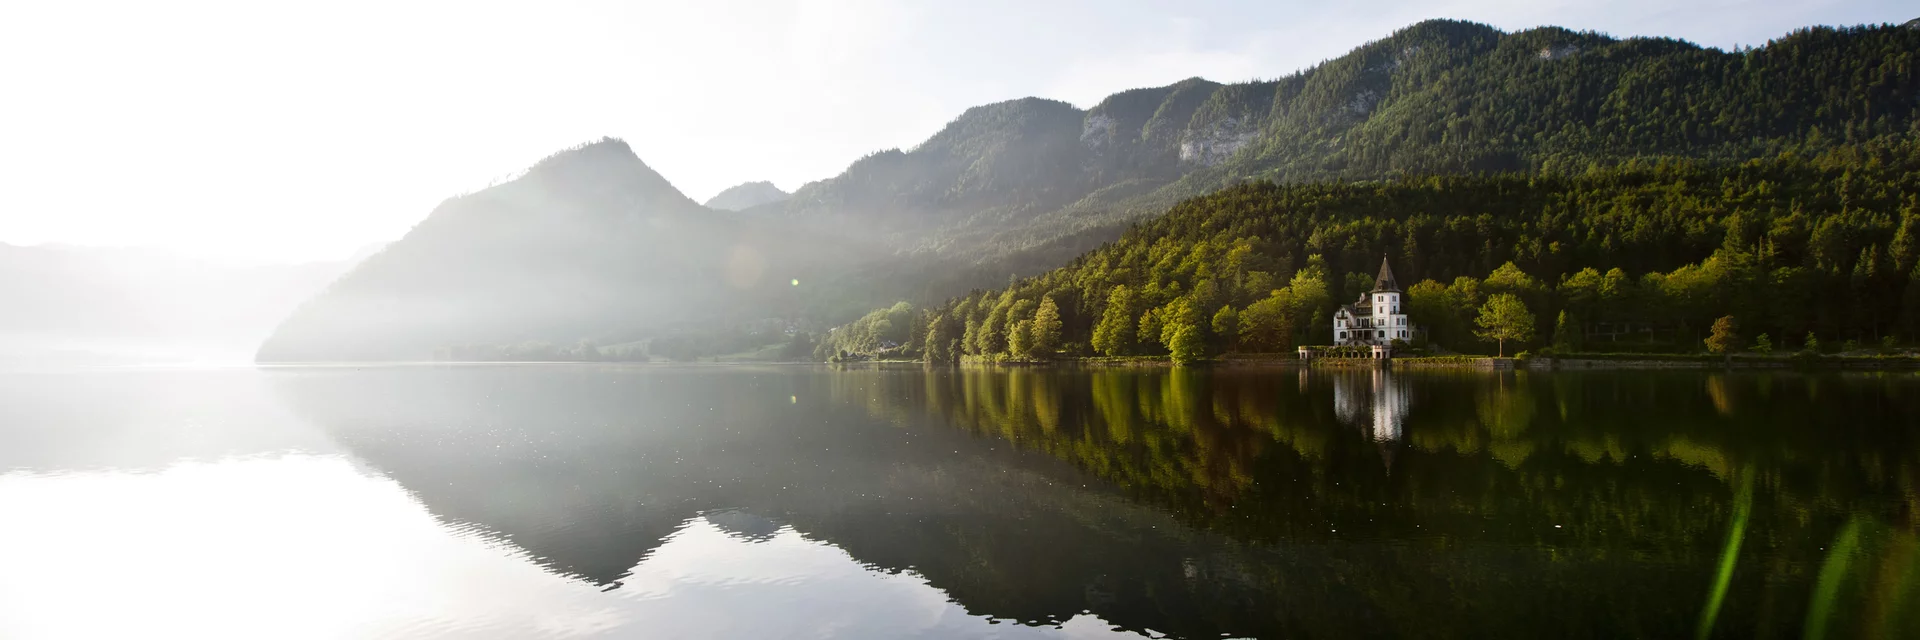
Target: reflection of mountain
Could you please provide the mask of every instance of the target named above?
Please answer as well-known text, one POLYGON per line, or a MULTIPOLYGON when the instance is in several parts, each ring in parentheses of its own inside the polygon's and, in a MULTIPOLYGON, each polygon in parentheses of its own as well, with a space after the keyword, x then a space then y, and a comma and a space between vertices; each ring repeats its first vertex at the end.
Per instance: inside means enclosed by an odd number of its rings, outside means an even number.
POLYGON ((1076 473, 1057 461, 997 446, 949 429, 890 429, 828 405, 825 375, 770 372, 634 369, 456 368, 452 369, 314 370, 276 373, 276 387, 294 408, 374 467, 405 486, 442 520, 485 528, 552 570, 600 585, 614 586, 683 522, 698 517, 740 537, 763 538, 785 526, 844 549, 856 558, 889 572, 912 568, 975 613, 1025 621, 1063 620, 1087 609, 1122 627, 1209 636, 1240 627, 1229 604, 1259 597, 1246 582, 1202 579, 1235 572, 1238 552, 1221 540, 1191 532, 1164 515, 1129 505, 1096 487, 1085 488, 1076 473))
POLYGON ((724 532, 731 537, 748 542, 762 542, 772 539, 782 528, 778 522, 737 509, 724 509, 706 513, 701 519, 724 532))
MULTIPOLYGON (((1771 541, 1743 560, 1722 616, 1755 634, 1797 626, 1814 566, 1844 511, 1887 511, 1889 489, 1914 478, 1911 457, 1890 457, 1877 467, 1848 462, 1840 453, 1863 447, 1811 444, 1782 423, 1809 416, 1796 387, 1773 386, 1772 422, 1720 420, 1712 404, 1683 381, 1596 377, 1547 384, 1521 377, 1395 375, 1422 399, 1408 408, 1392 474, 1383 472, 1376 432, 1341 424, 1331 407, 1338 379, 1237 371, 850 370, 705 368, 466 367, 276 372, 274 385, 295 410, 416 495, 438 518, 488 529, 554 571, 613 587, 681 523, 698 517, 739 539, 765 540, 788 527, 884 571, 911 568, 974 614, 1026 621, 1060 619, 1088 610, 1123 628, 1197 636, 1657 636, 1691 628, 1728 522, 1725 464, 1754 464, 1773 480, 1757 501, 1748 539, 1771 541), (1826 470, 1817 483, 1798 470, 1810 462, 1826 470)), ((1855 419, 1886 418, 1905 407, 1869 387, 1824 385, 1820 394, 1857 394, 1855 419)), ((1825 437, 1871 437, 1836 425, 1825 437)), ((1885 451, 1913 450, 1889 439, 1885 451)))

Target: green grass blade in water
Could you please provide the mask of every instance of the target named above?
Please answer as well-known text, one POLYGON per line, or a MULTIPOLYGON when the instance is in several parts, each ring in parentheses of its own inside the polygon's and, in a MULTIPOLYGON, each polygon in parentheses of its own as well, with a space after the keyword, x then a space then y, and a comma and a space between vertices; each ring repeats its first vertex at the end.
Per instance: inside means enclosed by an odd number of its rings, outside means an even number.
POLYGON ((1838 534, 1823 564, 1815 586, 1809 608, 1803 637, 1807 640, 1822 640, 1825 636, 1829 619, 1852 558, 1859 547, 1862 524, 1860 517, 1854 517, 1838 534))
POLYGON ((1736 495, 1727 541, 1723 549, 1714 581, 1696 633, 1697 640, 1710 637, 1718 614, 1729 588, 1750 514, 1753 494, 1753 474, 1750 467, 1740 473, 1740 487, 1736 495))

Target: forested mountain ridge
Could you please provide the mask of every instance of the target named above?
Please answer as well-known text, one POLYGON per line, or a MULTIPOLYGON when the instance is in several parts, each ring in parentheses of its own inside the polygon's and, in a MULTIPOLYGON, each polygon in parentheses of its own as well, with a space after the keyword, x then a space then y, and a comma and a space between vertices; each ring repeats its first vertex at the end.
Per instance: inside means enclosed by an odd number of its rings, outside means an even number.
POLYGON ((784 200, 791 195, 767 181, 756 181, 739 184, 724 190, 704 203, 706 207, 719 210, 739 211, 784 200))
POLYGON ((817 354, 874 352, 892 341, 931 359, 1171 354, 1182 360, 1226 352, 1284 352, 1296 344, 1330 344, 1333 307, 1371 288, 1382 255, 1407 286, 1409 312, 1434 341, 1456 350, 1485 349, 1473 327, 1481 305, 1495 295, 1512 294, 1534 313, 1531 344, 1623 350, 1698 351, 1716 317, 1733 316, 1750 345, 1763 333, 1782 351, 1859 344, 1920 340, 1920 137, 1909 133, 1805 156, 1793 153, 1736 163, 1690 160, 1635 162, 1573 174, 1506 173, 1402 178, 1388 181, 1245 184, 1187 201, 1062 268, 995 290, 981 290, 917 312, 906 304, 882 309, 831 333, 817 354))
POLYGON ((1499 171, 1574 172, 1635 158, 1687 157, 1732 161, 1856 142, 1910 130, 1920 111, 1920 31, 1891 25, 1802 29, 1759 47, 1728 52, 1668 39, 1620 38, 1550 27, 1510 33, 1470 22, 1434 20, 1416 24, 1333 60, 1276 80, 1222 84, 1195 78, 1168 86, 1121 92, 1084 111, 1053 101, 1026 99, 973 108, 925 143, 908 151, 890 150, 864 158, 840 176, 801 187, 783 210, 832 222, 837 233, 912 254, 860 275, 843 288, 918 300, 936 299, 1050 267, 1118 236, 1127 224, 1162 212, 1181 200, 1250 180, 1289 182, 1499 171))
POLYGON ((1082 216, 1125 203, 1132 196, 1172 186, 1160 199, 1178 199, 1246 178, 1292 181, 1480 171, 1585 169, 1585 164, 1651 156, 1759 158, 1805 140, 1855 141, 1906 130, 1920 107, 1920 31, 1889 26, 1803 29, 1757 48, 1726 52, 1669 39, 1625 39, 1548 27, 1509 34, 1477 23, 1434 20, 1412 26, 1325 63, 1277 80, 1225 85, 1196 78, 1165 87, 1125 91, 1083 112, 1064 103, 1030 98, 973 108, 917 148, 874 153, 835 178, 802 186, 787 207, 796 214, 923 216, 952 208, 1016 222, 1019 216, 995 207, 1049 210, 1063 200, 1082 216))
POLYGON ((898 299, 926 303, 1059 266, 1186 199, 1255 180, 1286 184, 1514 172, 1545 176, 1585 175, 1591 168, 1682 159, 1728 164, 1792 151, 1806 156, 1910 135, 1920 117, 1920 30, 1889 26, 1803 29, 1758 48, 1726 52, 1663 39, 1619 39, 1551 27, 1509 34, 1473 22, 1425 21, 1297 74, 1269 81, 1223 84, 1196 78, 1163 87, 1123 91, 1085 110, 1063 102, 1029 98, 971 108, 919 146, 869 154, 837 176, 804 185, 786 199, 737 212, 704 209, 682 195, 617 140, 559 154, 513 182, 450 200, 405 238, 292 317, 261 351, 262 359, 329 360, 420 358, 451 345, 636 340, 671 333, 758 324, 818 329, 898 299))

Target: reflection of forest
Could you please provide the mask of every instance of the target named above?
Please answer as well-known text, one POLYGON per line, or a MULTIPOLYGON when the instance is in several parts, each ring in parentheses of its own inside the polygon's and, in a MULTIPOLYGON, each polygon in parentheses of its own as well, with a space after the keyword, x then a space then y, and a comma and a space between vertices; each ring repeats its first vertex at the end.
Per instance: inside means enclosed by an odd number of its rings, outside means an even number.
MULTIPOLYGON (((920 414, 1071 462, 1196 525, 1240 540, 1292 543, 1376 539, 1431 550, 1538 548, 1551 563, 1526 569, 1540 580, 1588 581, 1596 587, 1661 590, 1695 608, 1727 535, 1736 478, 1751 471, 1757 495, 1740 555, 1727 607, 1749 606, 1748 618, 1722 616, 1719 628, 1751 623, 1759 631, 1795 625, 1812 597, 1815 573, 1835 563, 1827 551, 1849 522, 1874 522, 1874 549, 1860 549, 1841 583, 1868 608, 1864 631, 1888 624, 1920 625, 1920 614, 1894 620, 1900 604, 1920 595, 1914 532, 1920 525, 1920 379, 1910 375, 1741 375, 1659 372, 1559 374, 1313 370, 964 369, 913 374, 853 370, 835 378, 837 395, 899 422, 920 414), (1664 586, 1620 581, 1652 567, 1688 568, 1664 586)), ((1448 568, 1462 592, 1510 577, 1521 564, 1448 568)))
POLYGON ((1753 468, 1756 501, 1717 630, 1730 635, 1798 635, 1820 575, 1835 574, 1835 619, 1860 620, 1862 633, 1916 622, 1896 617, 1913 583, 1914 462, 1904 378, 1703 378, 1696 376, 1408 376, 1353 372, 1007 370, 479 367, 312 372, 277 376, 276 387, 294 408, 450 523, 493 532, 551 570, 610 587, 685 520, 715 513, 745 536, 780 524, 836 546, 881 571, 911 568, 975 614, 1037 622, 1090 611, 1125 628, 1198 636, 1606 637, 1673 636, 1695 624, 1727 533, 1734 478, 1753 468), (1837 573, 1823 547, 1846 539, 1858 555, 1837 573))

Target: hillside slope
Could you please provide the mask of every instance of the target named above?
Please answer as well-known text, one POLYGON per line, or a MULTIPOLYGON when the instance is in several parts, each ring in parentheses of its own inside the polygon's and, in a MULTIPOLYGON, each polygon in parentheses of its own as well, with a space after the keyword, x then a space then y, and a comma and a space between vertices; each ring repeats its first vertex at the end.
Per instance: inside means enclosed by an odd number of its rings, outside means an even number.
POLYGON ((1688 159, 1548 176, 1513 172, 1369 182, 1251 183, 1190 200, 1061 268, 993 290, 977 291, 915 313, 905 306, 884 307, 831 333, 817 355, 870 352, 891 341, 939 360, 1172 354, 1177 360, 1230 352, 1286 352, 1296 344, 1329 344, 1333 308, 1371 290, 1383 255, 1409 296, 1408 312, 1430 340, 1457 351, 1492 351, 1475 330, 1484 302, 1511 293, 1532 312, 1532 327, 1514 346, 1604 344, 1602 350, 1697 352, 1717 319, 1731 316, 1737 341, 1766 335, 1783 351, 1845 343, 1871 345, 1920 339, 1920 137, 1900 136, 1804 157, 1793 153, 1735 164, 1688 159))
POLYGON ((1195 78, 1174 85, 1121 92, 1084 111, 1055 101, 1025 99, 972 108, 922 145, 863 157, 840 176, 801 187, 780 209, 898 253, 838 284, 843 291, 873 293, 873 305, 897 298, 930 300, 1049 268, 1117 236, 1129 224, 1164 211, 1181 200, 1247 181, 1367 180, 1412 175, 1515 171, 1575 172, 1634 159, 1683 158, 1735 161, 1792 150, 1809 151, 1912 131, 1920 119, 1920 30, 1889 25, 1799 30, 1757 48, 1728 52, 1668 39, 1621 39, 1551 27, 1510 33, 1470 22, 1435 20, 1417 24, 1309 69, 1271 81, 1222 84, 1195 78))

